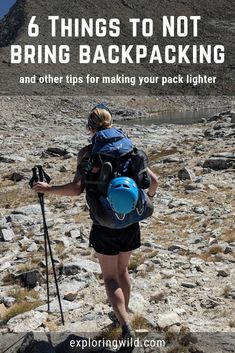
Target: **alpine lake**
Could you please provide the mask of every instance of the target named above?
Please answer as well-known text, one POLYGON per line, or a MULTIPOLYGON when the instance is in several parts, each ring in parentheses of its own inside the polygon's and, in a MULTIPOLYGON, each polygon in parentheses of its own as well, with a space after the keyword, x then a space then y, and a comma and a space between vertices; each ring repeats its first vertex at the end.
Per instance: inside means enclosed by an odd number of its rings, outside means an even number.
POLYGON ((120 125, 131 125, 135 124, 143 126, 158 125, 166 125, 170 124, 179 125, 185 125, 196 124, 216 115, 229 110, 229 107, 222 107, 219 109, 205 109, 197 110, 189 111, 191 110, 179 111, 167 111, 155 113, 148 116, 137 118, 129 118, 121 120, 117 120, 120 125))

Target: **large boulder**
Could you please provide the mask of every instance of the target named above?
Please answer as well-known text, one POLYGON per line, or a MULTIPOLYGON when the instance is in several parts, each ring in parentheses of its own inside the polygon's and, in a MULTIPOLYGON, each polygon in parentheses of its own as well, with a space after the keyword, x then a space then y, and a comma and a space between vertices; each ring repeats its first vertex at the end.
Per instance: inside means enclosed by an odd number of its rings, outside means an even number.
POLYGON ((165 328, 176 324, 180 324, 181 322, 181 320, 179 316, 176 312, 170 312, 163 314, 159 314, 158 319, 158 325, 159 327, 164 329, 165 328))
POLYGON ((0 239, 1 239, 6 242, 10 242, 14 240, 15 236, 15 235, 12 229, 0 229, 0 239))
MULTIPOLYGON (((63 300, 62 298, 61 303, 61 304, 63 312, 67 312, 77 310, 75 309, 80 309, 82 305, 81 302, 73 302, 73 303, 67 300, 63 300)), ((50 304, 50 312, 55 313, 60 313, 60 309, 58 300, 56 297, 50 304)), ((47 312, 48 308, 47 304, 45 304, 37 308, 38 311, 43 312, 47 312)))
POLYGON ((36 287, 37 284, 41 282, 42 276, 39 270, 34 269, 36 270, 32 270, 24 272, 23 272, 17 275, 15 275, 15 278, 20 281, 20 282, 24 287, 32 289, 32 288, 36 287))
POLYGON ((228 169, 232 167, 234 167, 234 163, 231 159, 227 158, 217 157, 211 157, 203 163, 203 168, 209 168, 215 170, 223 170, 228 169))
POLYGON ((178 178, 183 181, 184 180, 191 180, 191 182, 194 178, 194 173, 189 169, 185 167, 181 169, 180 169, 178 173, 178 178))
POLYGON ((85 259, 80 258, 75 262, 71 262, 65 263, 62 270, 64 275, 74 275, 78 273, 82 270, 87 271, 85 272, 99 273, 101 272, 99 264, 93 261, 85 259))
POLYGON ((25 332, 33 330, 37 330, 47 319, 48 315, 46 312, 30 311, 16 316, 12 318, 8 321, 7 326, 10 332, 25 332))

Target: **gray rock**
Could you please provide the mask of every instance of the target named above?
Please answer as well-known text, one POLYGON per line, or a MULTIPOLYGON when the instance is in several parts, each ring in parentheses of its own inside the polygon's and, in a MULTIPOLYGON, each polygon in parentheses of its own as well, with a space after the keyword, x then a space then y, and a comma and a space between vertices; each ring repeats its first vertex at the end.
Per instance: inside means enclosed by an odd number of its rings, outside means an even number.
MULTIPOLYGON (((212 170, 209 168, 203 168, 203 174, 206 175, 204 174, 208 174, 212 173, 212 170)), ((209 186, 208 185, 208 187, 209 187, 209 186)))
POLYGON ((42 324, 43 322, 47 320, 48 314, 46 313, 42 313, 34 310, 29 312, 28 312, 18 315, 14 317, 8 321, 7 326, 10 332, 24 332, 33 330, 37 330, 42 324))
MULTIPOLYGON (((13 212, 13 214, 18 214, 27 216, 40 215, 41 213, 41 208, 39 204, 31 204, 33 205, 22 206, 24 207, 16 208, 13 212)), ((45 211, 47 212, 49 211, 47 207, 45 207, 45 211)))
POLYGON ((61 166, 60 171, 62 173, 64 173, 68 171, 68 170, 65 166, 61 166))
POLYGON ((164 206, 166 206, 172 201, 173 197, 171 193, 166 191, 159 191, 158 194, 158 204, 160 204, 164 206))
POLYGON ((193 212, 195 212, 197 214, 206 214, 206 212, 204 208, 202 207, 195 207, 193 208, 193 212))
POLYGON ((220 153, 217 153, 212 156, 215 157, 222 158, 220 157, 225 158, 232 160, 235 160, 235 153, 229 152, 224 152, 220 153))
POLYGON ((230 275, 230 271, 227 269, 219 269, 217 275, 219 277, 228 277, 230 275))
POLYGON ((10 242, 14 240, 15 236, 15 235, 12 229, 1 229, 0 232, 0 237, 4 240, 2 241, 9 242, 10 242))
POLYGON ((181 199, 174 199, 170 201, 168 205, 168 206, 170 209, 183 206, 190 206, 191 204, 192 203, 187 200, 181 199))
POLYGON ((77 291, 75 292, 70 291, 65 293, 64 294, 64 299, 68 301, 72 301, 71 302, 75 300, 77 297, 78 293, 77 291))
POLYGON ((185 191, 188 192, 202 191, 204 188, 203 184, 197 183, 191 183, 185 186, 185 191))
POLYGON ((30 242, 30 239, 25 236, 23 238, 18 241, 18 242, 21 247, 25 246, 29 246, 30 242))
POLYGON ((18 182, 24 179, 24 175, 23 174, 18 172, 14 172, 10 177, 9 179, 15 182, 18 182))
MULTIPOLYGON (((221 235, 221 231, 219 229, 215 229, 210 232, 210 236, 214 238, 219 238, 221 235)), ((219 210, 218 209, 218 213, 219 217, 221 215, 221 211, 219 210)), ((217 213, 215 210, 215 217, 217 217, 217 213)))
POLYGON ((221 112, 220 114, 217 114, 211 117, 207 118, 207 122, 211 122, 221 120, 219 121, 223 121, 226 115, 230 114, 230 110, 226 110, 228 111, 221 112))
POLYGON ((81 234, 80 235, 80 230, 71 230, 69 233, 71 238, 73 239, 77 239, 80 238, 81 234))
MULTIPOLYGON (((62 299, 61 298, 61 303, 63 312, 67 312, 78 309, 82 307, 82 303, 80 302, 72 302, 62 299)), ((59 305, 58 300, 56 297, 51 303, 50 301, 50 312, 55 313, 60 313, 60 309, 59 305)), ((48 306, 47 308, 47 304, 40 306, 37 309, 37 311, 42 312, 47 312, 48 306)))
POLYGON ((7 163, 23 162, 26 162, 26 159, 22 157, 15 155, 13 155, 13 154, 9 156, 5 155, 6 156, 0 155, 0 162, 7 163))
POLYGON ((34 241, 27 249, 28 252, 36 252, 38 249, 38 247, 36 243, 34 241))
POLYGON ((184 282, 180 284, 182 285, 181 286, 188 288, 193 288, 197 287, 197 284, 192 282, 184 282))
POLYGON ((4 297, 2 302, 4 303, 7 308, 11 307, 16 301, 16 298, 8 296, 7 296, 5 297, 4 297))
POLYGON ((194 173, 190 170, 188 168, 184 167, 185 168, 180 169, 178 173, 178 176, 179 180, 193 180, 194 176, 194 173))
POLYGON ((35 269, 30 271, 24 272, 15 276, 17 280, 18 279, 19 279, 21 283, 24 287, 30 288, 34 288, 37 284, 37 283, 41 281, 42 276, 40 272, 39 271, 35 269))
POLYGON ((203 167, 204 168, 209 168, 215 170, 224 170, 230 168, 231 164, 230 160, 225 158, 218 158, 212 157, 210 158, 204 162, 203 167))
POLYGON ((140 116, 145 116, 146 114, 146 113, 142 111, 138 111, 130 109, 122 108, 124 109, 120 109, 116 111, 114 111, 114 115, 123 116, 121 117, 140 116))
POLYGON ((160 273, 162 276, 162 278, 166 278, 167 279, 171 278, 175 275, 175 271, 173 270, 165 270, 165 269, 160 272, 160 273))
POLYGON ((199 237, 195 238, 192 242, 192 244, 197 244, 202 243, 204 239, 202 238, 204 237, 199 237))
POLYGON ((214 135, 215 133, 213 129, 207 129, 206 131, 205 129, 204 136, 207 137, 214 137, 214 135))
POLYGON ((69 248, 71 239, 69 240, 67 237, 63 236, 59 239, 54 239, 55 243, 63 245, 65 248, 69 248))
POLYGON ((201 307, 209 309, 215 308, 215 307, 220 305, 221 303, 220 301, 216 300, 213 298, 207 297, 209 298, 206 298, 202 299, 200 305, 201 303, 201 307))
POLYGON ((94 313, 90 313, 86 314, 83 318, 84 321, 93 321, 97 320, 97 315, 94 313))
POLYGON ((194 257, 190 259, 190 264, 195 266, 199 266, 204 264, 205 262, 205 261, 199 258, 195 257, 194 257))
POLYGON ((9 214, 11 215, 7 216, 7 221, 11 223, 15 226, 33 226, 35 224, 35 220, 34 219, 24 215, 20 214, 9 214))
POLYGON ((73 157, 73 154, 69 152, 67 153, 63 156, 63 159, 69 159, 73 157))
POLYGON ((188 248, 182 245, 181 245, 175 244, 177 245, 172 245, 168 247, 168 251, 175 252, 177 252, 181 250, 187 251, 188 249, 188 248))
POLYGON ((78 273, 82 270, 84 270, 88 272, 97 273, 101 273, 100 267, 98 263, 85 259, 81 258, 76 261, 77 262, 73 262, 65 263, 63 266, 63 270, 62 270, 65 275, 74 275, 78 273))
POLYGON ((166 290, 161 290, 153 294, 150 298, 150 302, 157 303, 157 302, 164 301, 166 299, 167 295, 167 294, 166 290))
POLYGON ((1 218, 0 219, 0 229, 7 229, 9 224, 8 225, 7 221, 5 217, 4 218, 1 212, 0 214, 1 218))
POLYGON ((208 244, 209 246, 214 244, 218 244, 218 240, 213 237, 210 237, 208 241, 208 244))
POLYGON ((142 272, 140 271, 146 272, 147 268, 147 264, 140 264, 136 269, 137 272, 142 272))
POLYGON ((233 252, 233 251, 232 247, 228 246, 226 246, 224 250, 224 254, 227 254, 233 252))
MULTIPOLYGON (((63 280, 59 287, 61 295, 62 296, 64 296, 70 293, 76 295, 80 292, 79 291, 89 286, 89 281, 87 280, 80 280, 72 279, 72 280, 68 282, 69 281, 63 280)), ((54 295, 56 295, 56 288, 54 284, 51 287, 51 293, 54 295)), ((70 299, 65 298, 68 300, 70 299)))
POLYGON ((141 294, 137 292, 133 292, 131 296, 129 305, 129 309, 135 313, 140 313, 144 312, 149 303, 141 294))
POLYGON ((171 288, 178 288, 179 285, 177 279, 174 277, 171 278, 171 280, 170 278, 168 282, 167 280, 166 287, 171 288))
POLYGON ((46 153, 48 153, 55 156, 64 156, 68 153, 66 149, 58 147, 49 147, 46 151, 46 153))
POLYGON ((159 314, 158 318, 158 322, 157 323, 159 327, 164 329, 165 328, 176 324, 180 324, 181 322, 181 320, 179 316, 176 312, 170 312, 163 314, 159 314))
POLYGON ((180 163, 184 161, 180 158, 178 157, 177 157, 169 157, 165 159, 164 158, 163 163, 180 163))
POLYGON ((10 268, 11 267, 11 263, 7 261, 3 263, 0 265, 0 272, 4 272, 3 271, 10 268))

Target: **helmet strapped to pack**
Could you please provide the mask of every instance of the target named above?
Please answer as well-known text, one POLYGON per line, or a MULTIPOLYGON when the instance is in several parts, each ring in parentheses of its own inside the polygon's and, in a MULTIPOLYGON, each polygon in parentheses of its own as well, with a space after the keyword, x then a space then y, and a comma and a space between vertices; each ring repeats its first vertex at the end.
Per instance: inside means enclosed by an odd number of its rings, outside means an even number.
POLYGON ((108 196, 107 198, 113 211, 117 213, 118 214, 127 214, 133 211, 136 207, 139 195, 138 188, 134 180, 128 177, 117 177, 112 180, 109 184, 108 189, 108 196))

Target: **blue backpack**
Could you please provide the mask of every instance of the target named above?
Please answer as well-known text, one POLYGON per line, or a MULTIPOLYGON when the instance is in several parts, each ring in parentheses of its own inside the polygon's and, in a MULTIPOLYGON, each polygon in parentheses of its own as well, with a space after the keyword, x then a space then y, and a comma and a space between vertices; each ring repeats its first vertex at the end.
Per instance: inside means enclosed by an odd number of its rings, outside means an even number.
POLYGON ((101 167, 107 161, 112 164, 113 173, 112 177, 127 176, 134 180, 139 188, 146 189, 150 186, 150 180, 147 171, 148 160, 145 152, 134 147, 131 140, 125 135, 123 131, 115 128, 109 128, 97 132, 92 138, 91 161, 91 165, 101 167))
POLYGON ((90 167, 86 174, 85 180, 87 196, 87 201, 90 208, 91 217, 101 225, 111 228, 124 228, 131 224, 142 220, 150 216, 153 211, 153 207, 146 194, 143 190, 149 187, 150 181, 147 172, 147 157, 145 153, 133 146, 132 142, 121 130, 114 128, 109 128, 97 132, 92 138, 91 155, 89 162, 90 167), (125 215, 117 215, 112 209, 107 199, 107 191, 109 183, 112 179, 120 176, 127 176, 135 181, 139 189, 139 197, 138 204, 135 210, 125 215), (107 162, 112 165, 112 172, 108 179, 102 180, 101 173, 93 172, 93 168, 100 169, 107 162), (99 201, 97 204, 97 197, 99 201))
POLYGON ((102 156, 108 156, 112 158, 116 158, 118 159, 129 153, 133 151, 133 145, 131 141, 123 132, 124 131, 114 128, 108 128, 97 132, 92 139, 92 153, 93 157, 97 155, 102 156))

